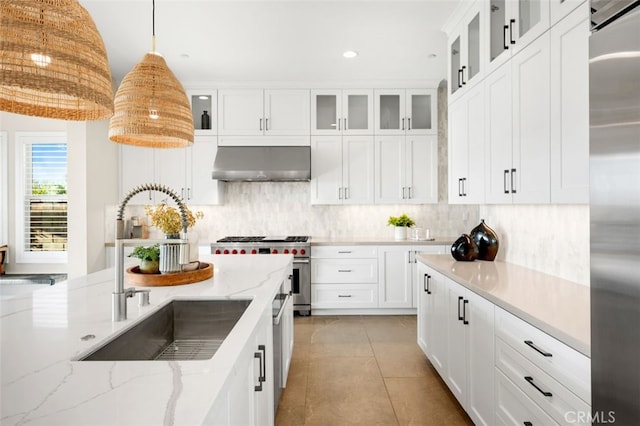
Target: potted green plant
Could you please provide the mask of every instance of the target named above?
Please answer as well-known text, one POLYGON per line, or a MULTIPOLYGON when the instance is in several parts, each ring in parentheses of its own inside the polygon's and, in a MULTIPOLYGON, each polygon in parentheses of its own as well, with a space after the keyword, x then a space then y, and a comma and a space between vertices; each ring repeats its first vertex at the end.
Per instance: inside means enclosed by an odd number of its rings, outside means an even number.
POLYGON ((388 224, 395 227, 395 231, 394 235, 396 240, 405 240, 407 237, 407 228, 414 226, 415 224, 414 220, 409 217, 406 213, 402 213, 399 217, 390 216, 388 220, 388 224))
POLYGON ((141 273, 148 274, 159 274, 159 265, 160 249, 158 244, 146 247, 144 246, 136 246, 132 252, 128 257, 135 257, 140 259, 140 263, 139 268, 141 273))

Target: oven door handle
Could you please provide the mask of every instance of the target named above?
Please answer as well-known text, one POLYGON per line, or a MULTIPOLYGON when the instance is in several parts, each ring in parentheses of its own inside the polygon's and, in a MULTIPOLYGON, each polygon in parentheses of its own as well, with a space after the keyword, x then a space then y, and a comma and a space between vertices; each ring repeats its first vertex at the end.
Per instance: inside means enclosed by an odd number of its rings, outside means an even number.
POLYGON ((299 260, 294 259, 293 262, 293 264, 309 264, 310 262, 310 260, 308 259, 297 259, 299 260))

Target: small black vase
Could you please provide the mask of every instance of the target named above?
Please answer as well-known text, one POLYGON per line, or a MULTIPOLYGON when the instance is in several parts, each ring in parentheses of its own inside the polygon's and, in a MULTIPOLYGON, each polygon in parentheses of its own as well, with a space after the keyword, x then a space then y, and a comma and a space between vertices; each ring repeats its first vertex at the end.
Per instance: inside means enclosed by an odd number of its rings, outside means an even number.
POLYGON ((210 116, 208 115, 208 111, 205 110, 202 115, 201 118, 201 129, 206 130, 210 129, 211 128, 210 121, 210 116))
POLYGON ((454 258, 459 261, 473 261, 478 257, 479 251, 477 246, 468 234, 462 234, 453 244, 451 247, 451 253, 454 258))
POLYGON ((470 235, 472 239, 477 246, 479 251, 478 259, 481 260, 493 261, 498 253, 499 243, 497 235, 494 230, 493 230, 485 224, 484 219, 481 219, 481 223, 472 230, 470 235))

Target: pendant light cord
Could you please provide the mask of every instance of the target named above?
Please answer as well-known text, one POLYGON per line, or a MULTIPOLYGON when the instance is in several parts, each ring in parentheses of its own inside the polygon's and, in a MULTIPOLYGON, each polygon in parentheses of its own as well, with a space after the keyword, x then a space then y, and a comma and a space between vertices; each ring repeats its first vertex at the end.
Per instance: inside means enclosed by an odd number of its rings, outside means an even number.
POLYGON ((152 52, 156 52, 155 33, 155 0, 152 0, 152 52))

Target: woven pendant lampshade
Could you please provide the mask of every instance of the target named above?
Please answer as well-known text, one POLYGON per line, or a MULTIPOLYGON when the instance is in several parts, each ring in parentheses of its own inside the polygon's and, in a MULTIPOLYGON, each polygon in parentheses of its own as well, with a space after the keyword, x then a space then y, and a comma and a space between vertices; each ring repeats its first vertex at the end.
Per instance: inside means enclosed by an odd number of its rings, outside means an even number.
POLYGON ((186 147, 192 144, 194 139, 194 128, 192 114, 189 102, 183 87, 168 67, 162 56, 155 52, 155 1, 154 6, 154 18, 152 44, 153 48, 124 78, 116 93, 114 102, 115 110, 109 126, 109 139, 115 142, 132 145, 156 148, 167 148, 186 147))
POLYGON ((110 117, 113 112, 113 93, 111 76, 105 46, 90 15, 76 0, 1 0, 0 5, 0 110, 25 115, 70 120, 96 120, 110 117))

